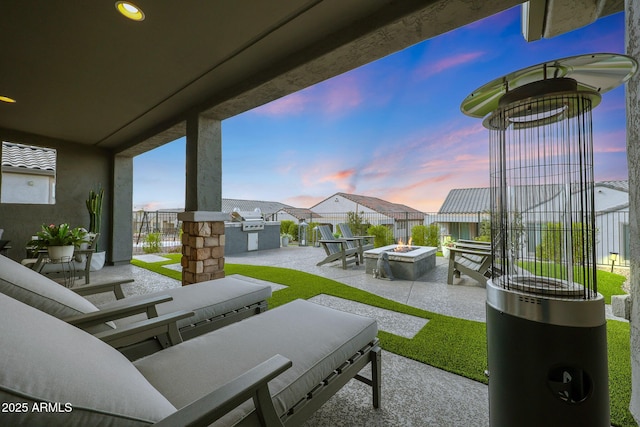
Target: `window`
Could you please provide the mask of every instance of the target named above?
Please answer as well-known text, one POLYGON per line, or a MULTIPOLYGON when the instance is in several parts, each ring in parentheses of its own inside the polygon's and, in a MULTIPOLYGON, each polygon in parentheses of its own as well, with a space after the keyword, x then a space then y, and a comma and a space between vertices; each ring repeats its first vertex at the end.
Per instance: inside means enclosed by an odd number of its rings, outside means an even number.
POLYGON ((2 141, 2 156, 0 198, 0 203, 39 204, 55 204, 56 158, 56 150, 48 148, 26 145, 2 141))

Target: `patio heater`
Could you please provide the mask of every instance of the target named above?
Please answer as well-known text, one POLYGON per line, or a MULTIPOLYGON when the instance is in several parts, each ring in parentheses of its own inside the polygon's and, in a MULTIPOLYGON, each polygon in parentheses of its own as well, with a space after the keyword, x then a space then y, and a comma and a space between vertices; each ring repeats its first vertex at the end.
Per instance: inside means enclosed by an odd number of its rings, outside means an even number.
POLYGON ((490 425, 495 426, 610 426, 605 309, 603 297, 597 291, 596 275, 592 121, 592 110, 599 104, 602 94, 628 80, 638 67, 632 58, 617 54, 593 54, 555 60, 514 72, 482 86, 467 97, 461 105, 462 112, 473 117, 484 118, 483 125, 490 130, 490 184, 491 188, 492 276, 487 285, 487 330, 490 425))

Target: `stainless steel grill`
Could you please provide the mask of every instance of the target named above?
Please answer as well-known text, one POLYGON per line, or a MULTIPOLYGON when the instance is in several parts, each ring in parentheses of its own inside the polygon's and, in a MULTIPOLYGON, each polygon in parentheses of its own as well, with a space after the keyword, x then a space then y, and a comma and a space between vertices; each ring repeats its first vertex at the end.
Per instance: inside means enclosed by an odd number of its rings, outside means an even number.
POLYGON ((259 209, 255 209, 254 211, 240 211, 236 209, 231 213, 231 218, 233 222, 241 222, 241 227, 242 231, 255 231, 264 230, 265 222, 259 209))

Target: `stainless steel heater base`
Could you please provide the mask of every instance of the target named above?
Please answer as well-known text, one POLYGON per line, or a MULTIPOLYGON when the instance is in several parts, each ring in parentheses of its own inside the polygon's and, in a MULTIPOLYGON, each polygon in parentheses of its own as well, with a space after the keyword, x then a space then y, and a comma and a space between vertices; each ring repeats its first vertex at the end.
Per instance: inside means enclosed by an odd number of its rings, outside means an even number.
POLYGON ((487 285, 487 329, 489 385, 490 425, 494 427, 503 426, 610 426, 606 328, 603 299, 584 300, 549 298, 496 287, 491 280, 487 285), (573 312, 576 304, 583 304, 585 311, 594 315, 581 326, 568 324, 554 315, 553 311, 573 312))

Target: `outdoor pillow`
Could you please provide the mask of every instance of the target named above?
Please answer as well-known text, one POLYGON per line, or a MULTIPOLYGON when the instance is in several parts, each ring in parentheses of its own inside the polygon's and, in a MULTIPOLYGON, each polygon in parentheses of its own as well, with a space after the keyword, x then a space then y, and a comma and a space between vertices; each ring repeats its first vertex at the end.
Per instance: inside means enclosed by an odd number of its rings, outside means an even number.
MULTIPOLYGON (((60 319, 64 319, 74 316, 98 311, 97 307, 81 296, 48 278, 0 254, 0 292, 60 319)), ((91 334, 114 328, 114 324, 110 322, 87 329, 91 334)))

